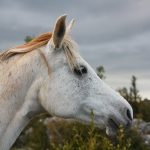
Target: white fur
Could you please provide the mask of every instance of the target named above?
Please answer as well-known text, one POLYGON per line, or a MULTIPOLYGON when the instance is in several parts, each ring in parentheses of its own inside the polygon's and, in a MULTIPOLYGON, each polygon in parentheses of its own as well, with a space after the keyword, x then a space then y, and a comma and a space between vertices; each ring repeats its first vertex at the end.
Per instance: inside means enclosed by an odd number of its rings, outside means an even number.
POLYGON ((133 118, 133 112, 131 107, 125 99, 123 98, 116 92, 109 87, 97 76, 95 72, 83 58, 78 54, 76 54, 76 63, 83 65, 87 68, 88 72, 82 76, 76 76, 69 67, 67 61, 65 54, 63 49, 55 50, 53 48, 51 39, 47 46, 40 48, 45 57, 51 69, 51 74, 48 73, 47 68, 44 61, 41 57, 38 50, 35 50, 28 53, 21 57, 18 55, 11 58, 7 61, 1 62, 0 67, 0 150, 8 150, 12 145, 15 141, 21 132, 31 119, 36 115, 41 113, 46 110, 46 111, 55 116, 66 118, 71 118, 88 123, 90 123, 91 119, 91 110, 94 114, 94 121, 96 125, 102 128, 109 127, 109 133, 111 129, 108 123, 109 117, 113 117, 120 123, 126 125, 129 120, 126 115, 126 110, 129 109, 133 118))

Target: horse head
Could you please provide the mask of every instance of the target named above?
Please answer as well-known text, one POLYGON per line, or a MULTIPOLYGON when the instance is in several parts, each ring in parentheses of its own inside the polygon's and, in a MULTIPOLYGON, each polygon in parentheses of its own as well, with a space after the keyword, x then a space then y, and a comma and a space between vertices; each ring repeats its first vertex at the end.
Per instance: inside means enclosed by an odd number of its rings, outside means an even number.
POLYGON ((94 115, 93 120, 96 126, 102 128, 106 128, 107 133, 111 135, 111 134, 115 133, 116 129, 122 124, 123 126, 127 127, 131 124, 133 117, 133 111, 129 103, 121 96, 115 91, 111 88, 98 77, 94 70, 80 55, 77 50, 77 46, 70 36, 70 31, 74 22, 73 19, 67 27, 66 24, 66 14, 58 18, 54 27, 53 31, 52 36, 47 45, 45 50, 47 58, 48 64, 50 64, 51 72, 50 76, 45 77, 40 90, 40 102, 43 107, 52 115, 61 117, 66 118, 72 118, 85 123, 89 124, 91 121, 91 111, 94 115))

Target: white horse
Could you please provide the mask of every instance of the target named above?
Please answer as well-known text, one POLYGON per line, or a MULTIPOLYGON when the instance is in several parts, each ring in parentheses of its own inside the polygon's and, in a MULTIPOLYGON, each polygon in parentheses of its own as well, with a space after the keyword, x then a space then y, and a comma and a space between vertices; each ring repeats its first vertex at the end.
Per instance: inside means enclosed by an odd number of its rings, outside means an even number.
POLYGON ((107 134, 113 134, 121 123, 126 127, 131 124, 133 117, 133 112, 131 107, 127 101, 103 82, 89 65, 79 54, 76 49, 75 42, 70 38, 69 33, 74 21, 73 19, 67 27, 65 23, 66 15, 58 17, 52 33, 46 33, 36 38, 28 43, 6 51, 0 54, 0 150, 9 150, 21 132, 33 117, 45 111, 52 115, 67 118, 72 118, 89 124, 91 120, 91 110, 94 114, 94 123, 101 128, 106 128, 107 134))

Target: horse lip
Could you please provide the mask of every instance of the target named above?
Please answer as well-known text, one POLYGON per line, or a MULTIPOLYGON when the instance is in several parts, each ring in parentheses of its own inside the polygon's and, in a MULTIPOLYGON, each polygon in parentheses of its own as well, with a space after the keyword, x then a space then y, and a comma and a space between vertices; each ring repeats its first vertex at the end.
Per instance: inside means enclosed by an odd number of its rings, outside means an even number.
POLYGON ((113 130, 118 130, 120 125, 119 124, 118 122, 111 118, 108 120, 108 123, 111 127, 113 130))

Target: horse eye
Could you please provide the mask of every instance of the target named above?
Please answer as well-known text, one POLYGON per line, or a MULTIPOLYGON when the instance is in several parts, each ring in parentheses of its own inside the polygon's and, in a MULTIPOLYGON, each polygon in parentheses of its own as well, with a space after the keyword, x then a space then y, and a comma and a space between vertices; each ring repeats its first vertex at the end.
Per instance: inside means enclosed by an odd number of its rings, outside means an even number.
POLYGON ((79 76, 80 76, 87 73, 87 68, 85 66, 81 65, 78 67, 74 68, 74 73, 79 76))

